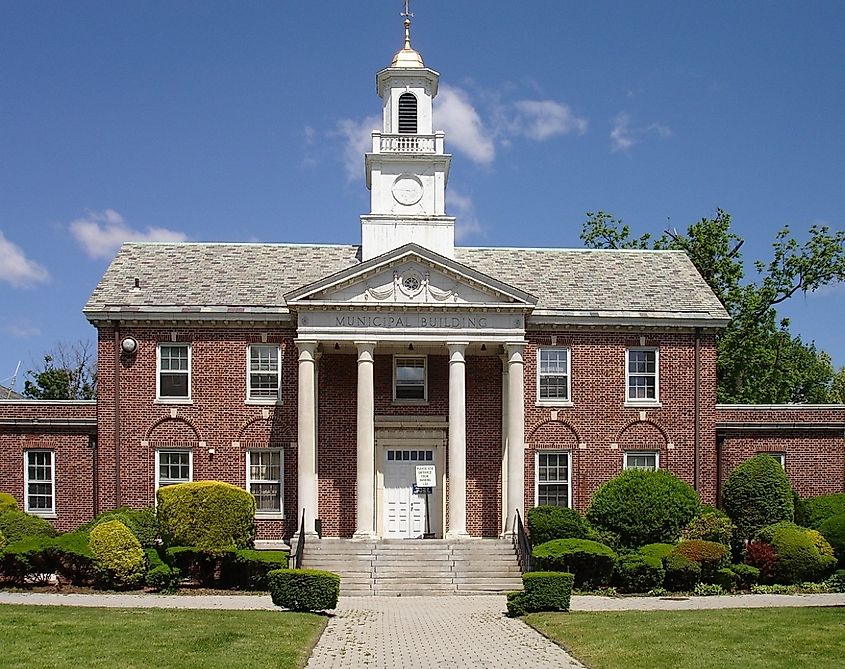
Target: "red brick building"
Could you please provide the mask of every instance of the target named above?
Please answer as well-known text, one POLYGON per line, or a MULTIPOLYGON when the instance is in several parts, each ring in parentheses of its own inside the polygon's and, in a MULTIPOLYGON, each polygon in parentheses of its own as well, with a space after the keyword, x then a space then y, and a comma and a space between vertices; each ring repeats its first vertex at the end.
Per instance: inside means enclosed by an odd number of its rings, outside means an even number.
POLYGON ((597 486, 626 467, 666 468, 694 485, 704 502, 715 503, 720 482, 737 463, 761 450, 781 454, 789 477, 802 495, 843 491, 845 407, 717 407, 715 338, 729 315, 684 253, 677 252, 456 247, 453 220, 444 210, 450 160, 443 133, 434 131, 432 110, 439 74, 426 67, 406 36, 405 46, 375 79, 385 119, 364 159, 372 210, 361 217, 361 246, 167 243, 123 245, 83 310, 99 333, 97 404, 0 402, 0 488, 17 496, 26 507, 68 530, 108 507, 153 505, 158 486, 214 478, 246 487, 256 496, 260 539, 291 538, 304 512, 307 532, 342 537, 497 536, 511 531, 516 513, 541 502, 585 508, 597 486), (417 489, 417 477, 427 477, 428 487, 417 489))

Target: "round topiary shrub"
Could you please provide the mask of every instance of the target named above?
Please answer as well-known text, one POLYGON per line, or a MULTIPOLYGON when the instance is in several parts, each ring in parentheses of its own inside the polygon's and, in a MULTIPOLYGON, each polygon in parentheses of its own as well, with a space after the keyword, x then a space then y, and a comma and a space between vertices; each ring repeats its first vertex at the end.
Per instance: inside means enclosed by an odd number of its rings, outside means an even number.
POLYGON ((743 462, 732 471, 726 480, 723 489, 723 503, 725 510, 737 529, 735 537, 741 542, 753 537, 762 527, 781 521, 792 521, 794 516, 794 507, 792 491, 787 476, 780 464, 770 456, 761 454, 743 462))
POLYGON ((607 585, 610 580, 617 557, 615 551, 605 545, 590 540, 574 539, 560 539, 541 544, 533 549, 532 557, 540 571, 568 572, 574 574, 576 586, 589 588, 607 585))
POLYGON ((737 580, 737 587, 743 590, 750 590, 752 586, 756 585, 759 581, 760 577, 760 570, 753 566, 746 564, 741 563, 732 565, 730 568, 736 576, 737 580))
POLYGON ((621 557, 616 564, 615 579, 620 591, 630 593, 645 593, 655 588, 663 586, 665 575, 662 559, 635 552, 621 557))
POLYGON ((0 492, 0 514, 8 510, 14 510, 18 508, 17 501, 13 495, 4 492, 0 492))
POLYGON ((819 531, 829 543, 833 549, 834 555, 838 560, 841 566, 845 566, 845 512, 828 518, 819 526, 819 531))
POLYGON ((691 486, 665 470, 652 471, 626 470, 618 476, 602 485, 594 494, 587 515, 588 521, 601 530, 609 530, 619 535, 622 546, 633 548, 655 542, 674 542, 679 536, 681 531, 699 511, 700 503, 697 495, 691 486))
POLYGON ((8 544, 15 543, 23 539, 33 537, 41 537, 52 538, 58 534, 54 527, 45 519, 13 509, 0 513, 0 530, 6 538, 8 544))
POLYGON ((159 489, 157 493, 158 504, 157 511, 159 529, 164 543, 169 546, 190 546, 212 555, 245 548, 251 548, 255 537, 255 502, 251 494, 244 489, 219 481, 202 481, 168 486, 159 489))
POLYGON ((140 586, 144 581, 146 561, 144 552, 138 540, 124 524, 116 520, 100 523, 90 532, 89 545, 94 557, 100 583, 107 586, 121 588, 131 588, 140 586))
POLYGON ((273 603, 278 606, 294 611, 319 611, 336 608, 340 585, 340 577, 334 573, 316 570, 298 569, 281 569, 269 572, 268 581, 273 603))
POLYGON ((714 542, 730 546, 733 536, 735 528, 730 519, 724 514, 720 515, 715 513, 708 512, 693 519, 682 531, 681 538, 685 540, 701 540, 714 542))
POLYGON ((80 529, 88 532, 100 523, 112 520, 119 520, 136 536, 143 547, 147 548, 155 546, 158 536, 158 526, 155 510, 151 508, 137 509, 123 507, 117 509, 106 511, 97 515, 94 519, 83 525, 80 529))
POLYGON ((718 571, 729 564, 730 556, 728 547, 719 543, 700 540, 681 541, 675 548, 673 552, 699 564, 701 569, 701 579, 706 582, 713 582, 718 571))
POLYGON ((782 583, 791 584, 824 579, 832 573, 836 564, 836 559, 821 553, 812 538, 807 533, 805 529, 786 521, 763 527, 758 534, 758 539, 771 545, 777 555, 777 561, 774 570, 774 581, 782 583))
POLYGON ((691 560, 680 554, 673 553, 664 559, 664 566, 666 574, 665 579, 665 587, 671 591, 681 592, 692 591, 700 580, 701 576, 701 567, 698 563, 691 560))
POLYGON ((801 523, 807 527, 818 529, 828 518, 838 515, 845 514, 845 494, 831 494, 803 499, 801 502, 802 516, 801 523))
POLYGON ((637 552, 647 557, 657 558, 662 561, 672 553, 675 547, 675 544, 661 543, 654 543, 652 544, 648 544, 638 549, 637 552))
POLYGON ((532 547, 552 540, 570 538, 587 539, 590 532, 589 524, 576 510, 568 508, 549 505, 542 505, 531 508, 526 512, 529 534, 532 547))

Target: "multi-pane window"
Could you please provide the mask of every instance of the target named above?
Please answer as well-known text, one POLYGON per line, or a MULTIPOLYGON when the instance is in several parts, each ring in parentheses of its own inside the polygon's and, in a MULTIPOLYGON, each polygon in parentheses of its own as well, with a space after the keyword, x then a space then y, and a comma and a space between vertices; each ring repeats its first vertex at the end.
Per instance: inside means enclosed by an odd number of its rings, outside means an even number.
POLYGON ((189 344, 161 344, 158 348, 158 397, 165 399, 190 399, 190 372, 191 352, 189 344))
POLYGON ((192 482, 192 451, 188 450, 161 450, 157 452, 157 487, 162 487, 175 484, 192 482))
POLYGON ((627 389, 627 400, 631 402, 657 402, 659 395, 658 366, 658 351, 654 349, 628 349, 627 354, 626 367, 627 389))
POLYGON ((433 450, 398 450, 390 449, 386 451, 386 457, 387 461, 426 461, 431 462, 433 459, 433 450))
POLYGON ((570 350, 565 348, 541 348, 538 352, 538 400, 549 402, 553 401, 566 402, 570 401, 570 350))
POLYGON ((37 450, 39 451, 26 451, 24 456, 25 482, 26 501, 25 506, 27 512, 35 514, 55 514, 55 479, 54 456, 52 451, 37 450))
POLYGON ((571 479, 570 454, 566 452, 547 452, 539 451, 536 456, 536 499, 537 505, 551 505, 565 507, 569 507, 571 500, 571 479))
POLYGON ((654 471, 659 468, 659 456, 657 452, 648 451, 630 451, 624 453, 624 469, 636 469, 641 470, 654 471))
POLYGON ((422 356, 395 356, 394 361, 394 399, 400 401, 423 401, 427 399, 427 389, 426 358, 422 356))
POLYGON ((282 514, 282 451, 275 449, 263 449, 247 451, 247 488, 255 499, 257 514, 282 514))
POLYGON ((771 457, 778 461, 781 467, 785 469, 785 453, 781 452, 763 452, 761 453, 771 457))
POLYGON ((280 399, 281 364, 280 355, 280 346, 272 344, 251 344, 248 349, 248 400, 266 400, 275 401, 280 399))

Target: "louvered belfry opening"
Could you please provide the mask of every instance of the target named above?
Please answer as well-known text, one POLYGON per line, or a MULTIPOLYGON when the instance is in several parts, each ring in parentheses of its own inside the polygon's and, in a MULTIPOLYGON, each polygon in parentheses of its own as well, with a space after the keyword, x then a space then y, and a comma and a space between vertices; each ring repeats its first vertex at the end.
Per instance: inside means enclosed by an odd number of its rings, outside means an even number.
POLYGON ((400 134, 416 134, 418 129, 417 118, 417 97, 411 93, 404 93, 399 97, 398 106, 398 122, 400 134))

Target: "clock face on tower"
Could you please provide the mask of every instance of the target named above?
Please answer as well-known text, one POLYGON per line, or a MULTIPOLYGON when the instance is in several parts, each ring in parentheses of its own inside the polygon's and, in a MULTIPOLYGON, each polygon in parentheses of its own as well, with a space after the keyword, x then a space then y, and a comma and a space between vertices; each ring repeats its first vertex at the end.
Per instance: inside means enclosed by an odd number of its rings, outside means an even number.
POLYGON ((397 177, 392 187, 392 194, 395 200, 400 204, 406 206, 411 206, 417 203, 421 200, 423 193, 423 187, 422 183, 416 176, 408 174, 404 174, 397 177))

